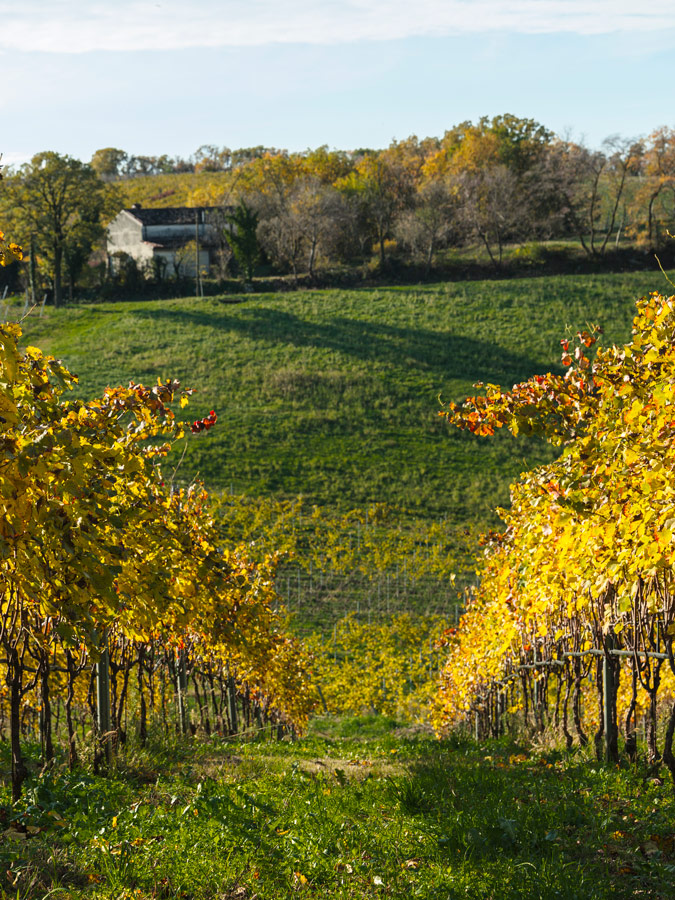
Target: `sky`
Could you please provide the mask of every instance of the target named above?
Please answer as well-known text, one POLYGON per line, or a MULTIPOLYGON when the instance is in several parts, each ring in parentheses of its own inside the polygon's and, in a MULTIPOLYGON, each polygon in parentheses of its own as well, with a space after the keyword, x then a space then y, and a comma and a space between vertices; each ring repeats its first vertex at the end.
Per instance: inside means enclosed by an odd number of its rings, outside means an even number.
POLYGON ((675 126, 671 87, 675 70, 675 0, 436 0, 190 0, 23 0, 19 3, 0 0, 0 112, 4 126, 0 149, 5 164, 17 165, 41 150, 55 150, 87 161, 98 147, 118 147, 132 154, 190 156, 203 143, 234 148, 263 144, 297 151, 324 145, 341 149, 378 148, 410 136, 440 136, 455 123, 506 113, 535 119, 554 131, 598 147, 607 136, 639 137, 663 125, 675 126))

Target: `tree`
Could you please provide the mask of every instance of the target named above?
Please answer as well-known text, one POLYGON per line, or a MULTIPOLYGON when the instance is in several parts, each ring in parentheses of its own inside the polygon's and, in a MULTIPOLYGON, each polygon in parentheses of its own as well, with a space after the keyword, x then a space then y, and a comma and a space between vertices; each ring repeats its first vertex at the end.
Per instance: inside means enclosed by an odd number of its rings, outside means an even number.
POLYGON ((536 204, 543 212, 550 226, 556 220, 563 232, 576 234, 585 252, 591 257, 597 254, 598 231, 601 227, 602 201, 601 179, 607 165, 607 159, 603 152, 589 150, 582 145, 569 140, 560 139, 551 144, 539 165, 533 172, 533 193, 536 198, 536 204))
POLYGON ((437 151, 429 154, 424 166, 426 175, 441 175, 450 171, 473 170, 487 166, 502 165, 520 177, 527 172, 541 159, 554 134, 534 120, 520 118, 510 114, 503 114, 492 118, 482 117, 476 125, 469 121, 464 121, 446 132, 437 151))
POLYGON ((431 269, 435 252, 447 239, 453 229, 457 227, 458 213, 458 203, 457 194, 450 190, 446 182, 439 179, 426 182, 417 193, 415 208, 404 213, 395 226, 399 240, 425 261, 425 272, 428 276, 431 269))
POLYGON ((385 250, 385 241, 390 235, 396 216, 410 203, 414 188, 412 173, 401 161, 395 152, 384 151, 376 155, 366 155, 359 160, 353 172, 336 182, 336 187, 360 209, 379 248, 380 265, 383 269, 386 263, 385 250))
POLYGON ((303 168, 306 174, 318 178, 323 184, 331 185, 339 178, 348 174, 352 167, 351 161, 346 151, 329 150, 325 144, 313 150, 308 150, 303 157, 303 168))
MULTIPOLYGON (((619 208, 624 195, 627 179, 629 175, 637 173, 644 150, 642 143, 633 139, 624 139, 617 135, 611 135, 603 143, 608 159, 606 181, 605 186, 607 209, 607 218, 604 238, 600 247, 600 254, 604 254, 610 237, 613 233, 619 208)), ((617 232, 617 245, 621 228, 621 223, 617 232)))
POLYGON ((485 133, 490 133, 497 138, 497 150, 500 162, 519 175, 530 169, 541 157, 546 148, 553 138, 553 133, 533 119, 525 119, 509 114, 501 114, 489 120, 485 117, 481 118, 478 127, 485 133))
MULTIPOLYGON (((227 276, 229 267, 234 254, 229 240, 230 230, 227 220, 228 208, 224 203, 221 207, 208 210, 208 220, 213 227, 213 244, 211 250, 211 273, 215 272, 220 280, 224 280, 227 276)), ((210 205, 208 204, 191 204, 196 205, 210 205)))
POLYGON ((242 199, 232 212, 224 217, 231 229, 227 236, 237 262, 245 272, 247 281, 252 281, 254 269, 260 258, 260 248, 257 236, 259 217, 258 213, 242 199))
POLYGON ((83 258, 103 232, 102 218, 115 202, 113 190, 104 183, 92 166, 54 152, 41 152, 20 168, 17 174, 7 179, 3 200, 6 217, 11 223, 14 234, 26 245, 34 237, 41 260, 53 285, 55 307, 62 302, 62 280, 64 263, 67 256, 83 258))
POLYGON ((531 174, 532 194, 540 200, 547 198, 542 207, 543 215, 551 223, 559 216, 566 231, 576 233, 585 252, 592 257, 603 255, 616 226, 617 216, 625 192, 628 176, 636 174, 645 150, 639 141, 612 136, 603 141, 603 151, 591 151, 582 145, 566 140, 555 141, 547 149, 545 156, 531 174))
POLYGON ((668 234, 668 225, 673 216, 673 206, 675 199, 675 129, 662 127, 650 134, 640 161, 642 177, 639 181, 639 187, 633 199, 632 205, 636 212, 646 207, 647 214, 643 239, 652 250, 658 248, 668 234))
POLYGON ((544 198, 542 186, 535 174, 540 169, 554 135, 534 120, 503 114, 492 118, 482 117, 477 124, 463 122, 446 132, 437 150, 431 147, 422 166, 422 173, 427 180, 447 179, 462 201, 462 217, 466 233, 483 241, 494 264, 501 262, 503 242, 531 234, 535 229, 537 208, 544 209, 550 198, 548 194, 544 198))
POLYGON ((283 267, 290 268, 294 278, 297 279, 298 269, 298 262, 302 252, 304 241, 304 235, 299 217, 293 213, 290 207, 282 207, 278 214, 260 221, 258 232, 264 249, 274 262, 283 267))
POLYGON ((305 240, 305 247, 307 258, 307 272, 311 279, 314 275, 317 254, 331 238, 339 221, 339 197, 336 190, 320 183, 316 177, 310 177, 303 180, 296 185, 291 198, 291 210, 299 225, 300 230, 305 240))
POLYGON ((228 147, 219 147, 215 145, 201 145, 194 154, 195 163, 194 168, 195 172, 216 172, 228 170, 231 166, 232 152, 228 147))
POLYGON ((519 236, 527 219, 526 210, 527 204, 516 175, 504 165, 497 164, 474 171, 465 171, 457 175, 455 184, 461 203, 461 219, 468 234, 482 241, 494 266, 501 265, 504 242, 519 236))
POLYGON ((322 183, 317 176, 303 176, 297 180, 283 199, 283 203, 279 203, 272 207, 273 214, 261 222, 258 232, 266 250, 275 261, 290 268, 297 277, 298 261, 302 255, 306 258, 307 272, 310 278, 314 276, 318 253, 335 240, 342 223, 341 208, 342 198, 335 189, 322 183))
POLYGON ((108 147, 100 149, 94 152, 90 162, 91 166, 104 181, 111 181, 120 177, 129 158, 127 153, 121 149, 108 147))

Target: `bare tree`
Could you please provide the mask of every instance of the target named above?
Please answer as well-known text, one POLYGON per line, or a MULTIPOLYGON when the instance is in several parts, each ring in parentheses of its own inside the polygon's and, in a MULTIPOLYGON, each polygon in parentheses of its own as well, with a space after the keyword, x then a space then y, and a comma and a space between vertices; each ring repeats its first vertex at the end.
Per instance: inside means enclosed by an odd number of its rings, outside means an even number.
POLYGON ((284 190, 278 189, 271 194, 260 198, 260 224, 258 228, 258 236, 265 251, 276 264, 290 269, 296 278, 303 258, 308 276, 313 277, 320 254, 327 256, 340 244, 342 233, 347 226, 346 204, 340 193, 314 176, 300 176, 284 190))
POLYGON ((607 165, 607 159, 603 152, 589 150, 581 144, 562 139, 553 142, 530 177, 531 192, 539 222, 545 221, 552 232, 576 234, 585 252, 590 256, 597 255, 597 231, 601 226, 602 201, 601 190, 601 177, 607 165))
POLYGON ((304 235, 297 218, 290 209, 280 209, 277 214, 260 221, 257 231, 257 235, 261 245, 269 257, 280 267, 290 269, 295 280, 297 279, 299 262, 302 254, 304 242, 304 235))
POLYGON ((324 184, 316 177, 308 176, 295 183, 289 199, 289 213, 293 218, 304 239, 304 252, 307 262, 307 272, 310 277, 314 276, 317 259, 320 251, 327 255, 330 247, 335 245, 345 221, 343 197, 333 188, 324 184))
POLYGON ((404 212, 397 221, 395 231, 399 240, 412 251, 413 255, 424 260, 426 276, 431 270, 435 253, 445 243, 452 232, 458 230, 458 200, 457 193, 451 190, 446 180, 439 179, 426 182, 417 193, 414 209, 404 212))
POLYGON ((637 173, 644 150, 642 143, 634 139, 625 139, 617 135, 609 136, 602 144, 607 158, 605 189, 606 193, 605 202, 608 208, 605 235, 599 250, 601 255, 605 253, 609 239, 614 231, 618 212, 624 195, 627 179, 629 175, 637 173))
POLYGON ((518 177, 512 170, 503 165, 494 165, 482 169, 461 172, 456 177, 457 190, 461 202, 460 219, 467 235, 482 241, 494 266, 501 265, 504 245, 506 241, 515 239, 521 233, 523 224, 527 219, 527 199, 521 189, 518 177))
MULTIPOLYGON (((646 221, 643 225, 644 237, 650 249, 655 250, 667 234, 667 222, 673 219, 675 200, 675 130, 664 127, 656 130, 649 137, 645 145, 639 168, 640 180, 639 187, 634 196, 631 204, 636 218, 646 206, 646 221)), ((635 229, 640 239, 640 230, 639 226, 635 229)))

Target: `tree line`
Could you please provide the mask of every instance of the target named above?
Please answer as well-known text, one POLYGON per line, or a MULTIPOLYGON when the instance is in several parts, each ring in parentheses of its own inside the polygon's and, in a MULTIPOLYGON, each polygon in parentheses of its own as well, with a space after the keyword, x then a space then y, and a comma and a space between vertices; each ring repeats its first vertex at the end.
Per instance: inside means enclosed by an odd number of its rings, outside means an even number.
MULTIPOLYGON (((480 247, 495 270, 504 264, 506 247, 518 244, 525 255, 553 240, 570 241, 581 255, 595 261, 626 247, 655 252, 668 242, 675 206, 675 128, 661 127, 645 138, 609 137, 597 151, 554 133, 536 121, 507 114, 456 124, 440 138, 407 138, 381 150, 336 151, 325 146, 299 153, 260 146, 235 150, 205 144, 189 159, 132 156, 116 148, 102 148, 86 163, 48 151, 6 176, 0 196, 0 213, 14 237, 28 249, 23 280, 46 280, 59 303, 64 280, 71 288, 84 275, 94 247, 102 241, 105 224, 151 175, 192 180, 186 205, 225 207, 237 236, 221 248, 221 277, 230 272, 250 279, 264 262, 266 272, 314 277, 320 267, 365 265, 384 271, 404 264, 430 275, 446 248, 480 247)), ((176 205, 171 189, 151 198, 162 205, 176 205)))

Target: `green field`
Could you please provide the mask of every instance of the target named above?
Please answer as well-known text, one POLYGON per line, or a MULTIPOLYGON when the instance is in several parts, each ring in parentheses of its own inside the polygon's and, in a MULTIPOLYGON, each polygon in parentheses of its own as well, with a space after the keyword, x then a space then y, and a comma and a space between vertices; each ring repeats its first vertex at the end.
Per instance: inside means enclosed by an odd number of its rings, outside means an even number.
MULTIPOLYGON (((0 807, 6 835, 0 846, 0 892, 4 898, 71 900, 281 900, 295 896, 341 900, 383 897, 434 900, 593 900, 644 897, 661 900, 675 896, 672 787, 637 770, 600 765, 580 755, 541 750, 528 753, 506 740, 479 745, 461 737, 441 744, 422 731, 416 733, 380 716, 348 720, 316 720, 310 737, 296 742, 223 743, 220 739, 179 742, 163 736, 155 748, 120 755, 117 771, 110 778, 95 778, 85 771, 58 771, 31 780, 24 801, 16 808, 0 807)), ((8 746, 3 744, 2 763, 8 765, 8 746)))
POLYGON ((651 290, 669 288, 661 274, 633 273, 449 283, 411 288, 332 290, 217 298, 105 303, 46 311, 41 319, 34 314, 25 322, 26 340, 64 359, 80 377, 82 395, 93 395, 107 385, 172 377, 198 390, 188 411, 195 418, 215 408, 220 422, 210 433, 191 438, 181 471, 184 480, 198 475, 211 490, 231 489, 257 496, 302 496, 309 502, 343 510, 382 501, 400 508, 404 517, 447 518, 456 523, 492 524, 490 509, 508 501, 508 483, 524 469, 548 457, 548 447, 500 434, 488 441, 450 429, 438 415, 439 401, 463 399, 477 380, 507 385, 559 365, 559 338, 594 321, 603 324, 607 341, 621 341, 628 336, 635 298, 651 290))

